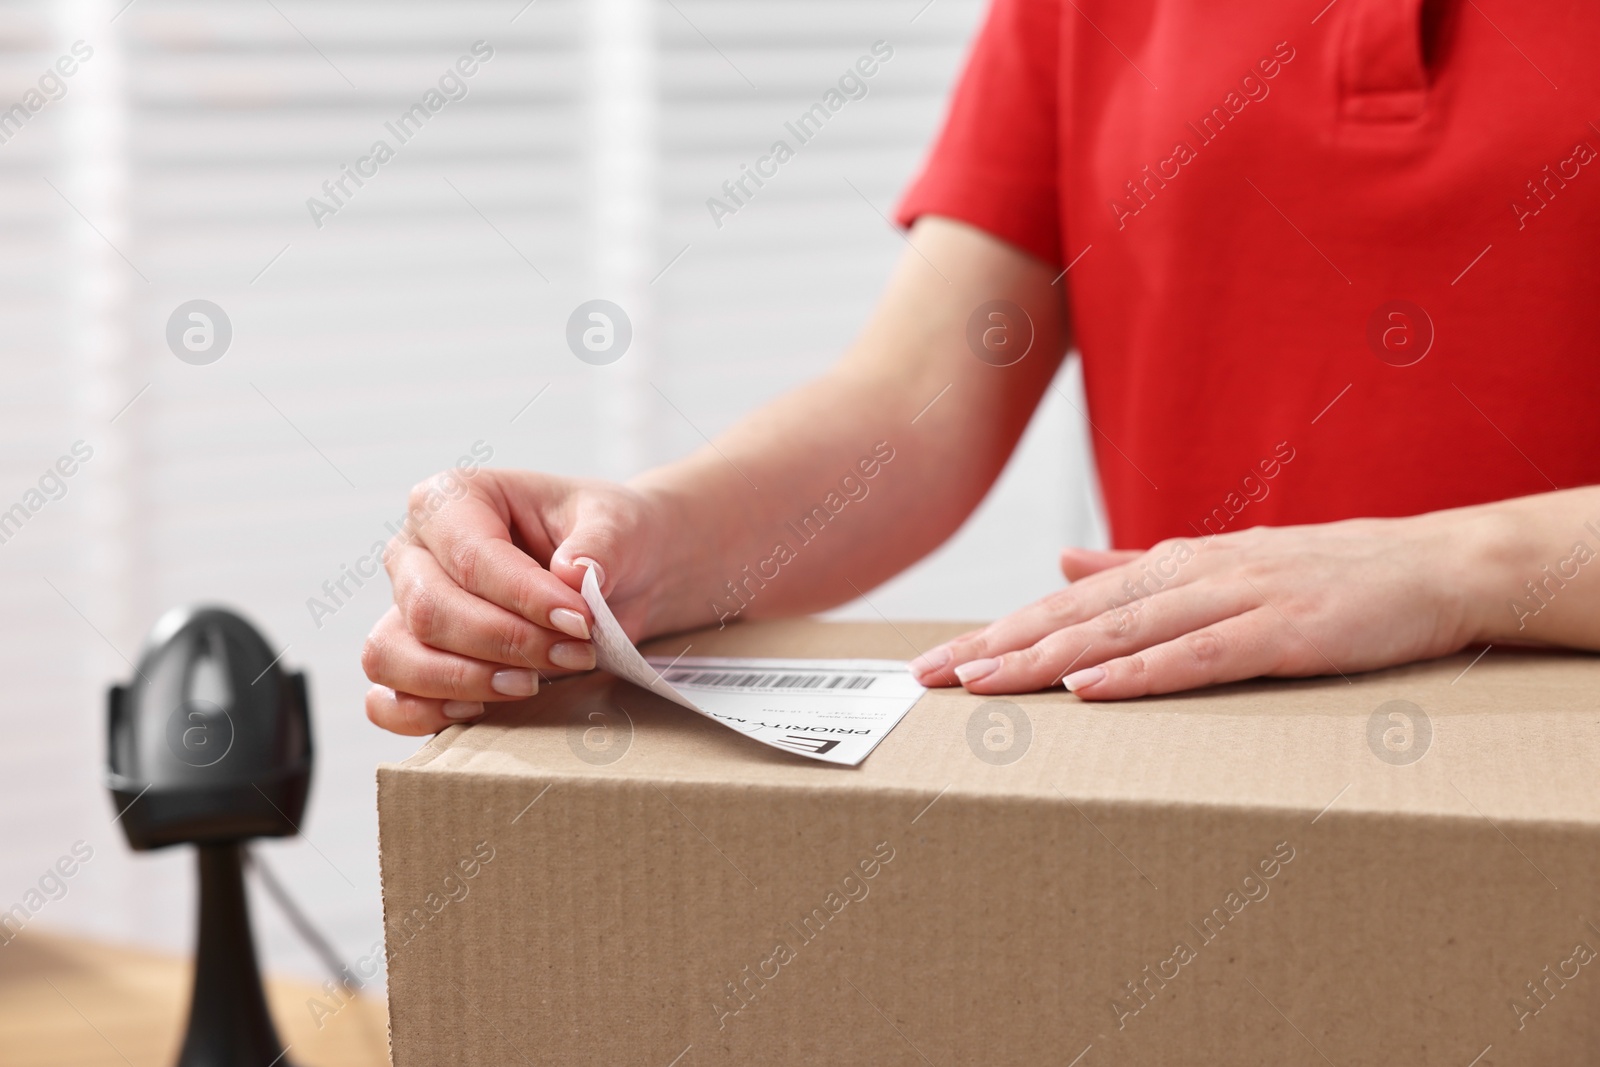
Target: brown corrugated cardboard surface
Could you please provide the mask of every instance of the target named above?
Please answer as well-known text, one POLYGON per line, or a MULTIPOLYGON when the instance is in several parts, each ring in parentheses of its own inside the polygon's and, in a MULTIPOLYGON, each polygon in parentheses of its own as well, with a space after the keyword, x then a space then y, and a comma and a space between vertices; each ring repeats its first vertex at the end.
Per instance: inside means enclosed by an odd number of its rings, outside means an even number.
MULTIPOLYGON (((479 725, 447 729, 407 762, 378 772, 393 1048, 396 1066, 471 1063, 898 1064, 1241 1064, 1583 1064, 1600 1054, 1600 855, 1600 658, 1493 650, 1473 665, 1472 655, 1346 679, 1253 683, 1167 698, 1090 706, 1059 692, 1004 698, 1010 709, 957 691, 931 691, 859 769, 831 767, 778 753, 604 675, 567 680, 479 725), (1415 704, 1411 722, 1387 716, 1398 699, 1415 704)), ((928 624, 825 624, 805 621, 741 626, 657 643, 662 654, 907 657, 961 628, 928 624)))

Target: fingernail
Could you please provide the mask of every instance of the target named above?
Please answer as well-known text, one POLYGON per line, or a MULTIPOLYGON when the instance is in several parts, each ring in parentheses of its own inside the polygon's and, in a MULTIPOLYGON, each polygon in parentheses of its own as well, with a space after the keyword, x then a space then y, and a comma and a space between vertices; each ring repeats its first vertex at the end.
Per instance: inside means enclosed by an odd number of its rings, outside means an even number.
POLYGON ((505 669, 494 672, 491 679, 491 686, 496 692, 506 696, 523 697, 534 695, 537 691, 537 678, 533 671, 518 669, 505 669))
POLYGON ((981 679, 991 674, 999 668, 1002 662, 1000 658, 985 658, 967 662, 956 668, 955 673, 958 680, 964 685, 981 679))
POLYGON ((913 659, 908 665, 908 669, 915 674, 922 675, 942 667, 949 663, 953 655, 949 648, 936 648, 920 655, 913 659))
POLYGON ((560 667, 573 670, 589 670, 594 668, 596 664, 595 648, 590 642, 566 641, 553 644, 548 654, 552 663, 560 667))
POLYGON ((443 703, 442 711, 448 718, 460 720, 478 717, 484 713, 484 705, 480 702, 454 700, 443 703))
POLYGON ((1064 686, 1070 693, 1098 683, 1106 678, 1107 674, 1106 670, 1100 666, 1094 666, 1068 675, 1064 680, 1064 686))
POLYGON ((599 562, 587 557, 580 557, 574 560, 575 565, 591 568, 594 572, 597 583, 603 587, 605 582, 605 573, 599 562))
POLYGON ((566 608, 558 608, 552 610, 549 615, 549 622, 552 627, 572 637, 587 641, 590 637, 590 631, 587 620, 582 614, 574 610, 566 608))

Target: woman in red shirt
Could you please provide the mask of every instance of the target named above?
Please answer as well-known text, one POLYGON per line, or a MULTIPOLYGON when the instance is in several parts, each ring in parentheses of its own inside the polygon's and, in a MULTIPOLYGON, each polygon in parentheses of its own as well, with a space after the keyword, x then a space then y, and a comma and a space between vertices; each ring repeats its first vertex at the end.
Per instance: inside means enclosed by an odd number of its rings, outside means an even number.
POLYGON ((864 333, 831 372, 751 416, 698 453, 619 485, 512 470, 443 475, 413 491, 413 523, 385 554, 397 601, 366 646, 369 717, 391 730, 422 734, 536 691, 539 676, 594 666, 578 559, 598 561, 607 598, 634 639, 721 622, 813 612, 849 600, 918 560, 958 528, 996 479, 1069 347, 1080 350, 1114 551, 1064 550, 1064 589, 913 661, 920 680, 994 695, 1061 685, 1090 700, 1160 693, 1252 677, 1352 673, 1500 642, 1600 649, 1600 489, 1595 279, 1600 236, 1599 131, 1582 109, 1596 94, 1600 11, 1504 11, 1421 0, 1339 0, 1293 8, 1266 2, 1216 9, 1172 0, 997 0, 970 60, 941 137, 899 211, 911 245, 864 333))

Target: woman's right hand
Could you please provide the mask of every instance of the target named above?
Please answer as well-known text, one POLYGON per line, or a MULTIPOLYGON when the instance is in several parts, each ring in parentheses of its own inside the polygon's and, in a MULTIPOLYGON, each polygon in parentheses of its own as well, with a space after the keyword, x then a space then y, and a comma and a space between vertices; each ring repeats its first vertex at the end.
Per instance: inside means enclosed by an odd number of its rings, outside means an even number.
POLYGON ((486 702, 522 699, 535 693, 541 678, 594 668, 593 619, 580 594, 585 558, 598 564, 602 590, 624 630, 637 641, 647 624, 652 575, 659 572, 654 555, 664 543, 662 507, 651 497, 621 485, 521 471, 482 469, 446 471, 412 489, 409 521, 384 552, 395 603, 375 625, 363 649, 362 664, 373 685, 365 700, 369 720, 401 735, 423 735, 484 714, 486 702))

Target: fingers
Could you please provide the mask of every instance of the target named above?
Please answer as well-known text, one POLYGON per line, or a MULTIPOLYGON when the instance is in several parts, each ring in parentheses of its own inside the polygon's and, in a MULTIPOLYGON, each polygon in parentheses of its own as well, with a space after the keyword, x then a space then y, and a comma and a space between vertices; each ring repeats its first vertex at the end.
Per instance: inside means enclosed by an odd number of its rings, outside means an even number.
POLYGON ((1164 591, 1173 591, 1200 576, 1198 570, 1183 570, 1181 565, 1195 557, 1195 549, 1186 541, 1162 542, 1148 553, 1136 553, 1131 561, 1088 573, 1072 584, 976 632, 951 641, 913 660, 909 667, 923 686, 964 684, 993 665, 967 666, 975 661, 986 661, 1016 650, 1025 649, 1058 630, 1081 623, 1122 606, 1144 602, 1164 591))
MULTIPOLYGON (((394 584, 396 605, 376 625, 362 653, 363 666, 374 685, 367 698, 368 717, 376 724, 401 733, 424 734, 483 714, 485 703, 533 696, 543 676, 592 669, 597 661, 591 638, 593 621, 579 591, 584 571, 577 559, 604 560, 622 559, 618 531, 637 527, 637 500, 618 489, 609 496, 568 480, 529 473, 487 471, 467 485, 447 472, 413 489, 407 531, 393 540, 384 562, 394 584)), ((607 571, 595 562, 596 577, 605 585, 607 571)))
POLYGON ((1101 613, 1092 619, 1050 633, 1029 646, 997 656, 966 662, 958 670, 964 685, 971 692, 985 694, 1028 692, 1046 688, 1119 657, 1126 657, 1176 639, 1257 607, 1261 601, 1246 584, 1200 584, 1181 587, 1101 613))
POLYGON ((1075 589, 1069 587, 987 626, 963 635, 918 656, 907 665, 919 684, 931 687, 962 685, 960 674, 968 663, 987 660, 1011 650, 1028 647, 1056 630, 1094 615, 1085 598, 1075 589))
POLYGON ((1131 562, 1144 554, 1138 550, 1098 550, 1075 547, 1062 548, 1060 559, 1060 570, 1070 582, 1110 568, 1131 562))
POLYGON ((362 665, 371 681, 403 693, 445 701, 481 702, 520 699, 537 693, 539 674, 532 668, 508 667, 432 648, 422 643, 406 627, 397 608, 391 608, 373 629, 362 651, 362 665))
MULTIPOLYGON (((592 669, 596 664, 593 644, 535 624, 521 616, 471 594, 454 583, 430 552, 417 546, 403 546, 392 552, 389 564, 396 605, 406 628, 419 642, 434 649, 506 666, 550 672, 592 669)), ((574 613, 574 619, 587 633, 587 622, 574 613)))
POLYGON ((388 731, 409 736, 421 736, 435 733, 454 723, 474 720, 484 714, 483 703, 453 702, 419 697, 395 691, 387 686, 375 685, 369 689, 365 702, 367 716, 372 723, 388 731))
POLYGON ((606 583, 612 577, 603 562, 623 559, 638 552, 639 545, 624 546, 615 520, 604 504, 583 496, 578 502, 570 527, 572 533, 557 546, 550 559, 550 571, 566 584, 576 589, 581 587, 586 567, 582 561, 594 562, 596 568, 596 577, 603 595, 611 593, 613 588, 606 583))
POLYGON ((985 666, 969 667, 1016 650, 1028 648, 1056 631, 1092 619, 1103 612, 1120 606, 1128 598, 1114 596, 1114 586, 1106 586, 1103 577, 1097 576, 1080 585, 1069 586, 987 626, 954 639, 914 659, 908 666, 921 685, 933 687, 964 684, 975 672, 984 672, 985 666))
MULTIPOLYGON (((547 625, 577 638, 588 638, 590 621, 588 610, 577 590, 539 565, 531 556, 513 544, 511 531, 497 504, 484 496, 485 489, 475 485, 463 496, 437 509, 416 532, 416 539, 431 552, 449 578, 466 591, 539 625, 547 625)), ((413 493, 429 491, 424 485, 413 493)))
POLYGON ((1127 656, 1117 658, 1067 676, 1068 689, 1087 700, 1115 699, 1169 693, 1276 673, 1285 656, 1280 620, 1270 607, 1263 606, 1127 656))

